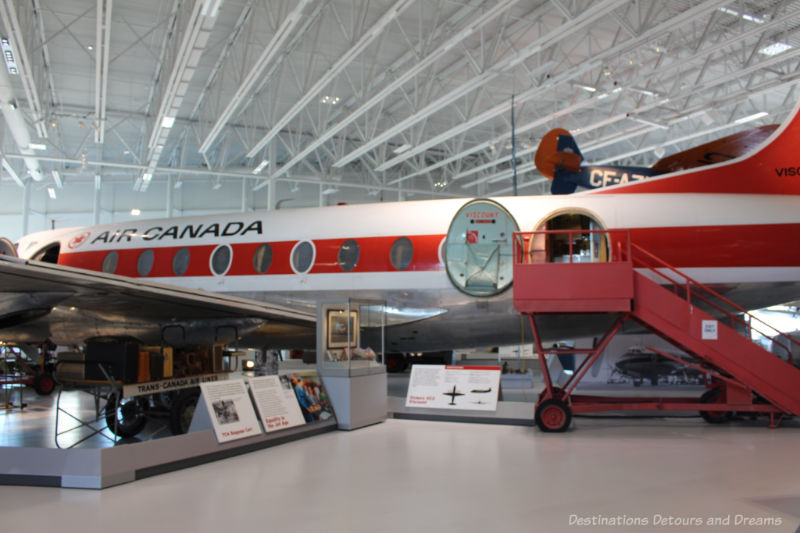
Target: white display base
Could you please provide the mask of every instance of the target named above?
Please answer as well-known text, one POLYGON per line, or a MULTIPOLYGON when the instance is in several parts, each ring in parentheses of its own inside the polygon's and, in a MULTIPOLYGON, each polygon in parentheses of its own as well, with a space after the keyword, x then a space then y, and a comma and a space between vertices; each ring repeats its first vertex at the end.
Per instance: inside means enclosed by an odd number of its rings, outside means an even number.
POLYGON ((387 396, 387 377, 385 371, 377 372, 373 368, 370 373, 349 376, 323 370, 321 376, 327 393, 332 404, 339 429, 350 430, 381 422, 387 418, 388 409, 387 396))
POLYGON ((335 419, 331 419, 245 439, 218 444, 213 431, 208 429, 187 434, 99 449, 61 449, 0 447, 0 485, 23 485, 99 489, 121 484, 285 443, 336 429, 335 419))
POLYGON ((461 411, 449 409, 423 408, 406 407, 404 397, 389 397, 389 410, 393 418, 438 421, 454 421, 458 422, 530 426, 534 425, 534 404, 529 402, 498 401, 496 411, 461 411))

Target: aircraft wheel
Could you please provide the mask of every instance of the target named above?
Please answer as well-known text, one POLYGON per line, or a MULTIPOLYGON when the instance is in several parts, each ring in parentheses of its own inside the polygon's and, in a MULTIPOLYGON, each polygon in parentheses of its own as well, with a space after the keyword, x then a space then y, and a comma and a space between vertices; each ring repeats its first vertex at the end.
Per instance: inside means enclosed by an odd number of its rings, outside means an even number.
MULTIPOLYGON (((700 411, 700 415, 707 423, 716 424, 724 423, 730 420, 732 413, 720 411, 700 411)), ((701 396, 700 403, 721 403, 722 390, 721 386, 707 391, 701 396)))
POLYGON ((567 404, 559 400, 551 399, 542 402, 537 406, 535 414, 535 422, 541 431, 546 432, 563 432, 567 430, 571 422, 571 410, 567 404))
POLYGON ((117 393, 112 393, 108 398, 105 408, 105 416, 108 429, 120 437, 125 438, 135 437, 145 426, 147 421, 146 412, 147 405, 146 400, 139 398, 122 398, 117 405, 117 393))
POLYGON ((50 395, 55 388, 56 384, 55 379, 49 373, 40 373, 35 376, 32 385, 37 394, 44 396, 50 395))
POLYGON ((187 433, 189 429, 197 404, 200 394, 200 388, 186 389, 181 391, 174 400, 170 409, 170 429, 174 436, 187 433))

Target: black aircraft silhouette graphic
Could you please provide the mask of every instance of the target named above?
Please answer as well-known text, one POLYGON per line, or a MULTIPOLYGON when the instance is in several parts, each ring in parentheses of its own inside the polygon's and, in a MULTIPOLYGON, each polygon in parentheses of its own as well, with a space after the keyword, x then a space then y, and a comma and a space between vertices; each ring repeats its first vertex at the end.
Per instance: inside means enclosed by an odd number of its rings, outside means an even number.
POLYGON ((465 394, 457 392, 457 388, 454 384, 452 391, 450 392, 443 393, 444 395, 452 397, 451 398, 451 402, 447 405, 455 405, 455 400, 456 396, 460 396, 465 394))

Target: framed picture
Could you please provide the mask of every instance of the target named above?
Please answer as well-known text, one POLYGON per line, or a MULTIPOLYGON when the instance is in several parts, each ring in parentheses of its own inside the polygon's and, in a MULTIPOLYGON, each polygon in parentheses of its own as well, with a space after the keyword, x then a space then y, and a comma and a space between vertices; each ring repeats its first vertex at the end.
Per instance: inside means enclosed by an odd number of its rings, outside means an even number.
MULTIPOLYGON (((328 348, 341 348, 348 347, 348 325, 347 312, 340 310, 329 310, 327 316, 327 342, 328 348)), ((358 313, 355 311, 350 311, 349 316, 349 324, 350 340, 349 347, 358 347, 358 313)))

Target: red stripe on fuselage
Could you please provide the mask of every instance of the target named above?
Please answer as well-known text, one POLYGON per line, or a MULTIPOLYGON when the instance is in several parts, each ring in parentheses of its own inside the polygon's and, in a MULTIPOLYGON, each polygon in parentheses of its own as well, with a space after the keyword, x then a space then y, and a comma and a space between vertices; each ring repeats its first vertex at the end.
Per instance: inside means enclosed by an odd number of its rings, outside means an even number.
POLYGON ((800 266, 800 248, 797 244, 797 238, 800 233, 800 224, 772 224, 768 225, 751 225, 649 228, 631 229, 631 241, 671 265, 680 268, 747 267, 793 267, 800 266))
MULTIPOLYGON (((797 244, 797 237, 800 233, 800 224, 770 224, 762 225, 698 226, 653 228, 636 228, 631 230, 632 241, 677 268, 749 267, 800 267, 800 248, 797 244)), ((390 256, 392 245, 399 237, 367 237, 354 239, 359 247, 359 261, 351 273, 394 272, 390 256)), ((439 247, 444 235, 419 235, 408 237, 414 246, 413 258, 406 271, 437 271, 445 269, 439 259, 439 247)), ((338 254, 341 246, 348 238, 315 240, 316 255, 314 264, 309 274, 343 273, 338 262, 338 254)), ((262 242, 230 244, 234 257, 227 276, 257 275, 253 262, 253 255, 262 242)), ((105 257, 111 250, 79 252, 64 252, 59 257, 59 263, 68 266, 100 271, 105 257)), ((269 275, 294 274, 290 261, 292 249, 299 241, 269 242, 273 252, 271 266, 264 274, 269 275)), ((210 261, 215 245, 188 246, 191 256, 188 269, 184 276, 211 276, 210 261)), ((148 277, 173 277, 172 259, 181 246, 172 247, 152 248, 154 255, 153 267, 148 277)), ((148 248, 118 249, 118 267, 114 273, 138 278, 137 262, 141 253, 148 248)))
MULTIPOLYGON (((172 262, 176 252, 182 248, 187 248, 190 252, 189 268, 183 276, 211 276, 210 259, 217 245, 186 246, 116 249, 118 259, 115 274, 133 277, 141 277, 137 269, 137 263, 142 252, 149 249, 155 254, 152 269, 147 277, 178 277, 173 273, 172 262)), ((359 259, 352 273, 359 273, 397 271, 391 263, 391 247, 399 237, 365 237, 354 239, 359 247, 359 259)), ((439 247, 444 235, 420 235, 406 237, 411 241, 413 248, 412 260, 404 271, 436 271, 444 269, 439 257, 439 247)), ((338 262, 339 248, 347 239, 336 239, 312 240, 316 250, 315 260, 309 274, 344 273, 338 262)), ((233 253, 232 264, 226 275, 258 275, 253 262, 254 252, 265 242, 230 243, 233 253)), ((102 272, 103 261, 112 249, 97 251, 65 252, 59 255, 59 264, 102 272)), ((295 273, 291 266, 291 252, 298 241, 268 242, 272 249, 272 261, 265 275, 283 275, 295 273)))

